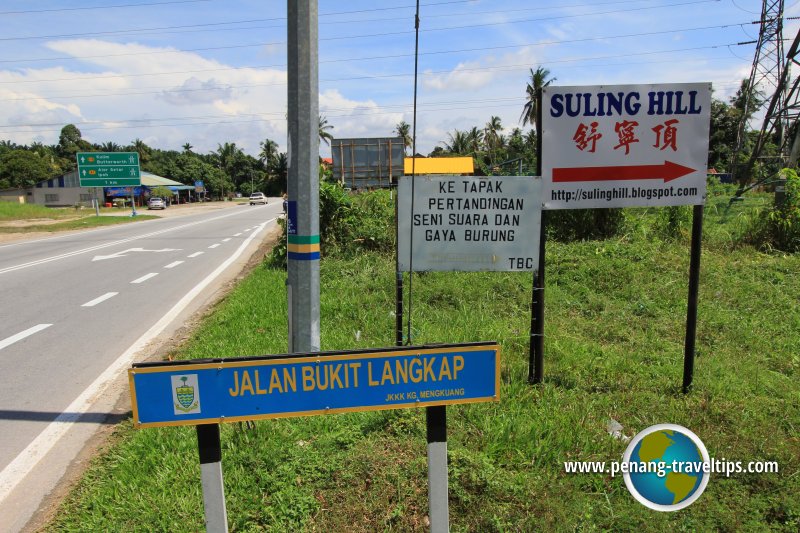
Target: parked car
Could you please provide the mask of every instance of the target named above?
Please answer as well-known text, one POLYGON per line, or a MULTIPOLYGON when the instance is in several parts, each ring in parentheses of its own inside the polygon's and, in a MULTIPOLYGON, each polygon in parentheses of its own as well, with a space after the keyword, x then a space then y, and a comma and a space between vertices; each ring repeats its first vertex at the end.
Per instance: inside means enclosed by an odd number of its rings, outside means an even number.
POLYGON ((166 203, 164 199, 159 197, 151 197, 148 202, 148 209, 166 209, 166 203))
POLYGON ((262 192, 255 192, 250 195, 249 200, 249 204, 252 205, 258 204, 258 203, 266 205, 268 203, 267 198, 262 192))

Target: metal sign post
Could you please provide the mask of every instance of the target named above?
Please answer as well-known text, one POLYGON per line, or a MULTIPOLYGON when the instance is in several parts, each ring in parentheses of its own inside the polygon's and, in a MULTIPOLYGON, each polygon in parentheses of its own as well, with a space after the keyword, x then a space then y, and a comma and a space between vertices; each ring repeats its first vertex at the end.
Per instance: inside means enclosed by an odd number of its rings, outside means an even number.
POLYGON ((201 479, 205 517, 205 523, 206 531, 210 533, 222 532, 226 533, 228 529, 221 462, 221 452, 220 429, 219 424, 208 424, 196 426, 201 473, 201 479))
POLYGON ((429 514, 431 533, 447 533, 449 529, 448 482, 446 411, 446 405, 426 408, 427 462, 428 470, 429 514))
POLYGON ((694 369, 696 332, 700 269, 701 247, 703 216, 703 205, 694 205, 693 212, 689 282, 684 358, 684 366, 682 390, 684 394, 689 392, 692 385, 694 369))
MULTIPOLYGON (((544 371, 544 315, 545 279, 546 211, 541 211, 538 266, 533 276, 532 285, 531 308, 531 321, 529 345, 529 370, 528 381, 532 384, 542 383, 544 371)), ((542 90, 538 88, 536 96, 537 105, 536 124, 537 137, 536 142, 536 174, 541 177, 542 171, 542 90)))
POLYGON ((545 253, 546 235, 545 228, 546 212, 542 213, 539 249, 538 269, 533 275, 531 310, 531 324, 529 346, 529 383, 537 384, 542 382, 544 373, 544 326, 545 304, 545 253))

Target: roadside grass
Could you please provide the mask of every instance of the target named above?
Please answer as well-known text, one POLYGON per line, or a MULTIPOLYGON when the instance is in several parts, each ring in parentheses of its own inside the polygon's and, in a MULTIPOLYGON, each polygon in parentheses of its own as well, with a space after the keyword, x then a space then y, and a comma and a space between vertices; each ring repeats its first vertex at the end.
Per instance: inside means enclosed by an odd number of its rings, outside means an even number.
POLYGON ((103 216, 99 217, 92 215, 79 218, 60 222, 44 224, 35 224, 15 226, 4 226, 0 225, 0 234, 7 233, 58 232, 79 229, 84 229, 109 226, 139 221, 155 219, 160 217, 149 215, 137 215, 136 217, 124 216, 103 216))
POLYGON ((52 220, 72 217, 76 216, 74 208, 50 208, 35 204, 22 204, 2 201, 0 204, 0 221, 22 220, 33 219, 48 219, 52 220))
MULTIPOLYGON (((452 531, 798 531, 800 523, 800 255, 764 254, 737 242, 747 223, 743 208, 723 209, 723 200, 711 198, 706 209, 694 389, 688 396, 681 393, 689 250, 688 227, 680 227, 672 238, 659 238, 656 210, 631 210, 626 234, 608 240, 547 244, 545 351, 545 383, 537 388, 527 384, 531 275, 516 273, 428 273, 413 276, 412 333, 414 344, 498 340, 502 346, 502 401, 448 408, 450 512, 452 531), (611 418, 620 423, 629 438, 652 424, 668 422, 685 425, 701 437, 713 458, 778 461, 780 474, 715 475, 700 500, 678 513, 659 513, 646 509, 630 496, 621 477, 564 474, 563 461, 619 461, 627 444, 606 431, 611 418)), ((222 426, 223 465, 229 522, 232 531, 424 531, 427 502, 424 413, 418 409, 261 421, 251 430, 238 423, 222 426)), ((46 529, 50 531, 195 531, 204 528, 195 432, 190 428, 133 429, 129 420, 119 425, 105 450, 96 459, 46 529)), ((388 255, 364 254, 351 259, 325 258, 321 263, 322 350, 392 346, 394 322, 394 260, 388 255)), ((285 272, 260 267, 240 284, 201 325, 189 341, 167 356, 181 359, 283 353, 287 344, 285 272)))

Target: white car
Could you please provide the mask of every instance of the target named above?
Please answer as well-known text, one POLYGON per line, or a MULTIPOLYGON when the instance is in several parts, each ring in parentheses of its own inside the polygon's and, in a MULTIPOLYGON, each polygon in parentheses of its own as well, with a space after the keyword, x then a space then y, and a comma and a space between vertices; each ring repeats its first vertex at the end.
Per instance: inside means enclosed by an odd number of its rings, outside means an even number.
POLYGON ((258 204, 262 204, 266 205, 268 203, 267 198, 263 193, 259 192, 255 192, 250 195, 249 200, 249 204, 252 205, 258 204))
POLYGON ((159 197, 154 197, 149 199, 148 204, 148 209, 166 209, 166 204, 165 200, 159 197))

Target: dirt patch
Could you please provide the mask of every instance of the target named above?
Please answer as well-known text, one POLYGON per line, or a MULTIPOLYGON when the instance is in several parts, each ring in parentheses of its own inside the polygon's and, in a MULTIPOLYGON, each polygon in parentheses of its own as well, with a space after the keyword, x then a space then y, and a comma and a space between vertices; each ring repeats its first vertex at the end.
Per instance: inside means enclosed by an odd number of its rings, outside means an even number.
MULTIPOLYGON (((161 218, 167 218, 185 216, 203 212, 220 210, 248 205, 235 202, 206 202, 202 203, 175 205, 163 210, 148 210, 144 208, 138 208, 137 213, 157 216, 161 218)), ((84 229, 74 229, 55 232, 40 232, 0 233, 0 244, 16 242, 26 240, 36 240, 46 237, 83 231, 96 228, 88 228, 84 229)), ((32 219, 0 222, 0 228, 23 228, 33 226, 49 225, 82 218, 82 215, 57 219, 32 219)), ((103 212, 100 216, 125 216, 130 213, 129 209, 121 209, 108 212, 103 212)))
POLYGON ((41 225, 49 225, 84 218, 81 216, 74 216, 70 217, 66 217, 55 219, 43 219, 45 218, 35 219, 16 220, 0 222, 0 227, 7 228, 20 228, 41 225))

